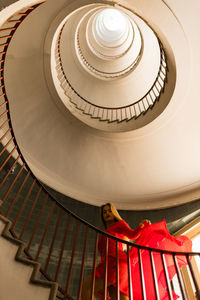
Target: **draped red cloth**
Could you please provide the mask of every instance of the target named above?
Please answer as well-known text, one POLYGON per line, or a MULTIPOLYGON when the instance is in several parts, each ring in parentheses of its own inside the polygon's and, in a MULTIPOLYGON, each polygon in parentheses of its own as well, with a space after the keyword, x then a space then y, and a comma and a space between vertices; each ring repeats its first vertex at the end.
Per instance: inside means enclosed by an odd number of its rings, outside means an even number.
MULTIPOLYGON (((151 225, 145 222, 143 227, 139 226, 136 230, 131 229, 124 220, 119 220, 104 231, 122 239, 127 238, 135 240, 136 244, 163 250, 179 252, 192 252, 192 242, 185 236, 174 237, 170 235, 167 229, 166 223, 164 220, 158 223, 151 224, 151 225)), ((147 300, 156 300, 151 264, 148 250, 141 250, 141 256, 143 268, 145 292, 147 300)), ((133 300, 142 300, 142 294, 139 265, 138 251, 134 246, 130 251, 130 260, 132 279, 133 300)), ((129 296, 128 275, 127 255, 123 250, 122 242, 118 244, 119 260, 119 291, 129 296)), ((153 257, 158 285, 160 300, 168 300, 169 298, 167 290, 167 285, 165 277, 161 255, 159 253, 153 252, 153 257)), ((108 278, 107 276, 108 285, 116 286, 116 242, 110 238, 108 244, 108 278)), ((98 278, 104 278, 105 252, 105 236, 101 236, 98 246, 101 256, 101 260, 98 266, 97 265, 95 276, 98 278)), ((176 273, 173 257, 169 254, 165 254, 164 256, 166 263, 167 271, 170 281, 176 273)), ((186 256, 182 255, 176 256, 179 268, 187 264, 186 256)), ((173 292, 173 299, 175 300, 179 297, 173 292)), ((102 299, 101 291, 99 295, 102 299)))
MULTIPOLYGON (((136 241, 136 244, 158 249, 169 251, 180 252, 192 252, 192 244, 191 240, 184 236, 175 237, 169 234, 166 224, 165 220, 158 223, 155 223, 145 227, 142 233, 136 241)), ((152 300, 156 299, 153 281, 152 269, 148 250, 141 250, 141 255, 143 266, 144 278, 146 295, 148 300, 152 300)), ((153 258, 155 266, 157 280, 160 298, 162 300, 168 300, 169 298, 167 290, 167 286, 161 255, 157 252, 153 252, 153 258)), ((133 247, 131 251, 132 263, 132 274, 133 294, 136 300, 142 299, 141 294, 141 286, 139 272, 139 264, 138 257, 136 254, 136 249, 133 247)), ((176 273, 176 270, 173 258, 173 256, 169 254, 165 254, 164 258, 166 262, 167 271, 170 281, 176 273)), ((187 264, 187 258, 183 255, 177 255, 176 257, 179 268, 187 264)), ((173 291, 173 299, 180 298, 173 291)))
MULTIPOLYGON (((105 232, 122 239, 126 238, 133 239, 137 239, 140 235, 142 231, 141 225, 135 230, 131 229, 128 225, 123 219, 119 221, 114 223, 105 230, 105 232)), ((119 265, 119 285, 120 291, 127 295, 128 295, 128 273, 127 258, 127 254, 123 251, 123 247, 122 243, 118 243, 119 265)), ((107 279, 109 284, 116 286, 116 242, 112 239, 108 239, 108 275, 107 279)), ((98 246, 99 251, 101 256, 101 260, 98 266, 97 265, 95 276, 98 278, 104 278, 105 254, 105 236, 102 235, 99 241, 98 246)), ((101 299, 102 298, 100 293, 99 295, 101 299)))

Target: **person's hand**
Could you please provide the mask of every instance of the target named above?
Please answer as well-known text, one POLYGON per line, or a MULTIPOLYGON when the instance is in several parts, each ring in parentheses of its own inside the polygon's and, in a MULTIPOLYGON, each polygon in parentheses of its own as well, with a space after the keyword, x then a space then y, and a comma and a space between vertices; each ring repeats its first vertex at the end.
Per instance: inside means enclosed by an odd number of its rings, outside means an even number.
POLYGON ((151 223, 151 221, 147 219, 144 220, 138 225, 143 228, 145 225, 150 225, 151 223))

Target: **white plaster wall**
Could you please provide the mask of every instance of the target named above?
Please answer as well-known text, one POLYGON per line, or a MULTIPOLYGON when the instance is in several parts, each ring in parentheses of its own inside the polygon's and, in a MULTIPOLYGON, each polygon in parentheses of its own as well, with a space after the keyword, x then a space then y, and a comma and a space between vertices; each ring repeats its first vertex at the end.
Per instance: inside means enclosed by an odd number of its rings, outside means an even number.
POLYGON ((119 209, 150 209, 166 207, 183 203, 199 198, 200 194, 200 162, 199 158, 200 148, 200 141, 199 134, 200 130, 199 111, 198 68, 200 64, 199 49, 199 22, 198 11, 200 4, 198 0, 192 0, 192 5, 185 1, 173 1, 171 10, 161 0, 146 1, 124 1, 151 23, 162 37, 168 40, 175 57, 177 72, 176 86, 170 103, 162 114, 148 125, 128 133, 106 133, 93 129, 77 120, 59 101, 57 93, 50 84, 46 84, 47 74, 45 74, 44 63, 50 59, 48 49, 44 49, 44 44, 50 25, 55 19, 58 13, 68 6, 68 11, 87 1, 53 1, 49 0, 34 11, 23 23, 18 29, 9 49, 8 58, 6 65, 6 85, 15 133, 21 149, 34 172, 44 182, 63 193, 82 201, 98 205, 108 201, 114 202, 119 209), (189 10, 191 18, 187 16, 189 10))

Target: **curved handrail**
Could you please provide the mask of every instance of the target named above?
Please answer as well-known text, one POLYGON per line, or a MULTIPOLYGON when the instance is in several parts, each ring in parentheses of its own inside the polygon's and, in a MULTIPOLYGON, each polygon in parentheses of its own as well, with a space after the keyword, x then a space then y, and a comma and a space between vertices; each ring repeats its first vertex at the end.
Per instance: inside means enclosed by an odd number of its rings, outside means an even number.
MULTIPOLYGON (((1 59, 0 78, 1 82, 0 109, 0 130, 4 130, 2 135, 0 141, 5 143, 0 150, 0 162, 2 162, 0 168, 5 174, 1 182, 0 187, 4 189, 1 208, 1 213, 10 219, 13 223, 11 230, 12 235, 26 243, 26 247, 25 252, 28 257, 41 263, 41 272, 47 279, 59 282, 59 292, 57 296, 58 299, 73 299, 74 291, 71 287, 71 283, 73 275, 73 270, 78 241, 80 241, 79 246, 83 248, 79 254, 80 264, 80 278, 76 293, 77 299, 81 299, 81 295, 83 283, 83 279, 87 274, 84 269, 93 269, 93 293, 95 284, 95 270, 97 263, 97 243, 99 235, 103 235, 107 241, 105 251, 107 259, 108 253, 108 241, 111 240, 117 245, 120 243, 126 244, 128 250, 127 261, 129 273, 128 274, 130 300, 132 299, 130 256, 129 255, 130 247, 136 248, 138 252, 137 259, 139 266, 140 279, 143 298, 145 300, 145 288, 144 267, 142 263, 143 257, 141 250, 148 252, 151 260, 151 266, 156 298, 159 299, 159 289, 156 283, 158 280, 155 268, 155 263, 153 254, 158 253, 162 262, 166 285, 166 290, 169 296, 172 300, 172 293, 165 255, 173 257, 174 263, 174 267, 178 276, 181 293, 184 299, 184 290, 179 271, 179 267, 176 262, 178 256, 183 256, 188 264, 196 291, 197 295, 200 300, 199 288, 195 278, 193 267, 190 261, 190 257, 200 256, 200 253, 187 253, 161 250, 139 245, 120 239, 102 231, 86 221, 82 219, 62 205, 59 201, 52 197, 42 184, 38 180, 31 171, 22 154, 17 143, 12 126, 9 109, 9 102, 7 98, 4 80, 4 67, 8 46, 17 28, 24 19, 36 6, 34 6, 18 13, 7 22, 13 26, 0 29, 1 38, 4 42, 0 45, 3 49, 0 53, 1 59), (70 230, 75 230, 75 235, 70 244, 70 247, 66 246, 67 236, 70 230), (64 264, 68 272, 67 278, 60 278, 63 273, 62 268, 64 264), (53 256, 56 243, 60 243, 59 247, 56 248, 59 252, 56 258, 53 256), (80 235, 79 228, 84 225, 84 236, 80 235), (37 232, 41 224, 45 227, 40 234, 37 232), (45 216, 45 208, 49 209, 46 218, 42 223, 41 221, 45 216), (88 245, 88 239, 89 233, 92 237, 92 243, 88 245), (41 255, 44 245, 47 251, 45 255, 41 255), (39 241, 33 245, 33 242, 37 235, 39 241), (45 239, 48 235, 50 236, 45 245, 45 239), (49 228, 53 222, 53 231, 49 228), (87 253, 87 247, 93 249, 87 253), (62 229, 64 229, 64 233, 61 237, 62 229), (15 185, 18 188, 13 192, 15 185), (91 262, 91 254, 93 258, 93 262, 91 262), (24 192, 26 184, 28 186, 24 192), (12 178, 9 178, 13 172, 12 178), (12 145, 13 149, 9 149, 12 145), (22 223, 21 218, 24 219, 22 223)), ((105 269, 104 282, 106 282, 108 264, 105 258, 105 269)), ((116 267, 118 268, 119 264, 117 257, 119 257, 118 250, 116 246, 116 267)), ((106 283, 105 285, 104 295, 106 295, 106 283)), ((117 288, 119 292, 119 284, 117 288)))
MULTIPOLYGON (((61 46, 60 44, 61 40, 61 36, 65 25, 63 25, 58 35, 57 40, 55 51, 55 59, 56 63, 55 72, 57 75, 58 80, 66 96, 67 101, 70 101, 75 107, 86 115, 87 115, 98 120, 112 122, 118 122, 128 121, 132 119, 136 119, 143 114, 144 115, 149 109, 153 107, 158 100, 159 100, 161 95, 164 91, 165 85, 167 81, 167 71, 168 71, 166 54, 163 48, 162 44, 159 39, 160 55, 160 65, 158 73, 151 87, 142 98, 128 105, 119 107, 107 107, 98 105, 93 103, 87 99, 81 96, 73 87, 67 77, 65 73, 61 57, 61 51, 60 53, 61 46)), ((86 64, 89 69, 92 68, 82 55, 79 53, 80 57, 82 57, 84 64, 86 64)), ((77 38, 77 46, 78 52, 82 52, 81 51, 79 43, 77 38)), ((97 72, 94 68, 94 73, 97 72)))

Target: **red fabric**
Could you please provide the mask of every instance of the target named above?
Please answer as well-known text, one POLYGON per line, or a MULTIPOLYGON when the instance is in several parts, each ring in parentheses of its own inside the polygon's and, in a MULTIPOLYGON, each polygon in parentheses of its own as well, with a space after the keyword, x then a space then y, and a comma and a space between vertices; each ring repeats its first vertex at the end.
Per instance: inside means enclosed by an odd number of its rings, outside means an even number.
MULTIPOLYGON (((126 237, 136 240, 136 244, 164 250, 183 252, 192 252, 192 242, 185 236, 174 237, 169 234, 164 220, 161 222, 149 225, 148 223, 145 223, 143 228, 139 226, 135 231, 131 229, 124 220, 119 220, 104 231, 122 239, 126 237)), ((136 247, 132 247, 130 254, 133 296, 134 300, 142 300, 142 295, 138 256, 136 247)), ((148 250, 141 250, 146 296, 147 300, 155 300, 156 298, 154 288, 151 265, 149 254, 148 250)), ((122 293, 129 295, 128 286, 128 276, 127 255, 123 250, 122 243, 119 243, 119 288, 122 293)), ((160 253, 153 253, 160 298, 162 300, 168 300, 169 298, 167 291, 167 287, 160 253)), ((108 246, 108 283, 116 287, 116 244, 114 240, 109 239, 108 246)), ((105 248, 105 237, 101 236, 98 246, 101 256, 101 260, 96 269, 96 277, 100 278, 104 278, 105 248)), ((173 259, 171 255, 165 255, 166 263, 170 281, 176 273, 173 259)), ((186 258, 180 254, 177 258, 179 268, 187 264, 186 258)), ((173 292, 173 300, 177 299, 179 297, 173 292)))
MULTIPOLYGON (((120 221, 113 223, 110 227, 105 230, 105 232, 115 236, 122 239, 126 237, 130 239, 137 239, 140 235, 143 230, 140 226, 135 230, 131 229, 128 225, 124 220, 120 220, 120 221)), ((127 295, 128 295, 128 273, 127 258, 127 254, 123 250, 122 242, 118 244, 119 262, 119 283, 120 291, 127 295)), ((108 281, 111 285, 116 286, 116 243, 113 239, 109 239, 108 244, 108 281)), ((101 236, 98 244, 98 248, 101 255, 101 260, 99 264, 96 269, 96 277, 100 278, 104 278, 105 251, 105 236, 101 236)), ((147 224, 143 227, 145 228, 147 224)))
MULTIPOLYGON (((160 249, 168 251, 183 252, 192 252, 192 242, 187 237, 183 236, 175 237, 170 235, 167 229, 166 223, 163 219, 163 221, 147 226, 143 231, 142 235, 137 239, 136 244, 146 246, 153 248, 160 249)), ((141 250, 141 255, 144 268, 145 288, 147 296, 147 300, 152 300, 156 299, 153 282, 153 278, 150 259, 148 251, 144 250, 141 250)), ((167 286, 161 257, 159 253, 154 252, 153 255, 155 266, 158 284, 160 299, 163 300, 168 300, 169 298, 167 291, 167 286)), ((131 252, 132 262, 132 271, 133 289, 134 299, 138 300, 142 299, 141 294, 141 286, 139 272, 139 266, 138 257, 136 253, 137 250, 133 247, 131 252)), ((169 278, 171 281, 176 273, 174 262, 172 256, 166 253, 165 258, 169 278)), ((187 264, 186 256, 178 255, 177 260, 179 268, 187 264)), ((179 298, 174 292, 173 294, 173 299, 179 298)))

